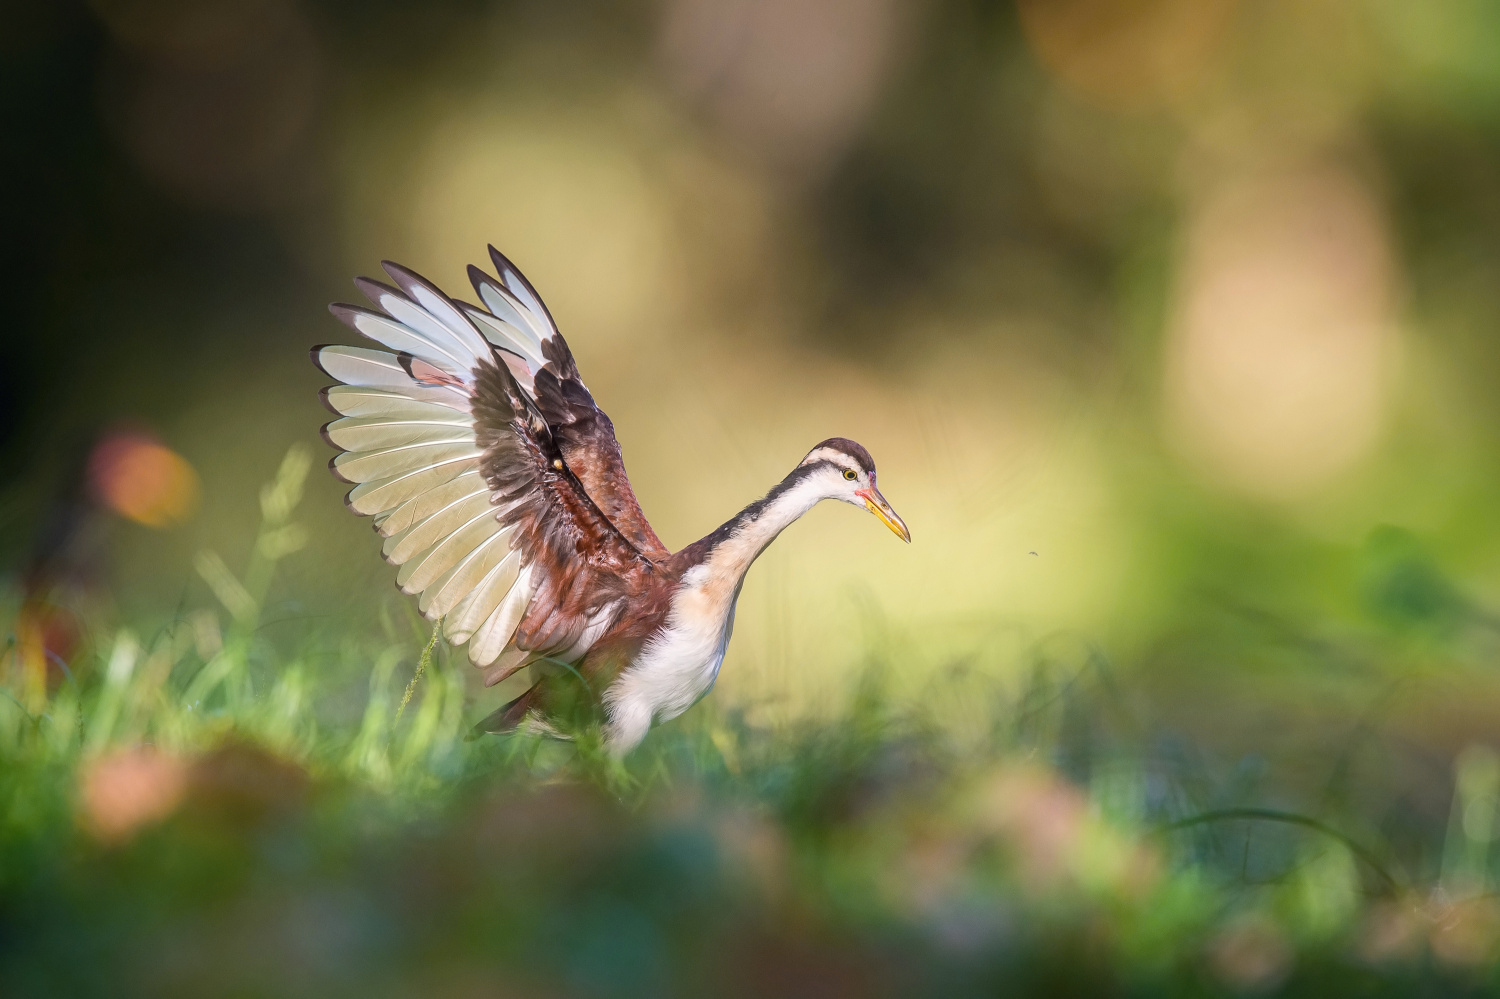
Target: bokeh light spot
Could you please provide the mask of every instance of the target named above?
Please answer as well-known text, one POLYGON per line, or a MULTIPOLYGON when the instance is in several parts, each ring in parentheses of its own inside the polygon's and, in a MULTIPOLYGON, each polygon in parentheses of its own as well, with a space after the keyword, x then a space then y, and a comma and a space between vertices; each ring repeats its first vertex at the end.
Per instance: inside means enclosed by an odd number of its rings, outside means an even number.
POLYGON ((191 465, 175 451, 145 436, 123 433, 107 437, 96 446, 89 459, 89 479, 96 496, 103 505, 125 518, 147 526, 161 528, 185 520, 196 508, 199 496, 198 477, 191 465))
POLYGON ((707 112, 716 125, 752 157, 795 173, 814 170, 831 162, 846 148, 871 110, 892 65, 902 17, 898 5, 888 0, 826 0, 818 4, 732 0, 674 0, 664 5, 660 57, 673 88, 707 112))
POLYGON ((672 267, 674 239, 666 204, 635 151, 606 128, 579 119, 548 122, 490 115, 478 126, 471 120, 458 120, 434 132, 426 159, 417 173, 409 223, 411 254, 427 273, 459 274, 487 243, 500 242, 536 282, 547 289, 548 302, 561 324, 587 329, 593 345, 610 336, 627 338, 658 323, 678 298, 672 267))
POLYGON ((1231 0, 1019 0, 1018 11, 1027 40, 1047 68, 1070 87, 1096 102, 1110 107, 1140 107, 1183 94, 1204 77, 1237 4, 1231 0))
POLYGON ((80 773, 79 810, 81 822, 98 838, 107 842, 117 842, 128 838, 139 829, 164 819, 175 810, 188 786, 188 767, 184 761, 148 747, 138 747, 116 751, 87 763, 80 773))
POLYGON ((255 210, 274 204, 295 186, 297 166, 315 117, 321 85, 323 56, 312 30, 296 4, 279 0, 189 3, 167 0, 102 0, 95 6, 116 43, 99 92, 105 115, 125 151, 153 183, 186 203, 236 210, 255 210))
POLYGON ((1192 209, 1167 355, 1165 386, 1172 430, 1187 452, 1232 485, 1264 499, 1295 499, 1353 467, 1376 444, 1387 400, 1393 348, 1393 266, 1383 214, 1366 185, 1349 171, 1330 167, 1308 167, 1225 181, 1192 209))

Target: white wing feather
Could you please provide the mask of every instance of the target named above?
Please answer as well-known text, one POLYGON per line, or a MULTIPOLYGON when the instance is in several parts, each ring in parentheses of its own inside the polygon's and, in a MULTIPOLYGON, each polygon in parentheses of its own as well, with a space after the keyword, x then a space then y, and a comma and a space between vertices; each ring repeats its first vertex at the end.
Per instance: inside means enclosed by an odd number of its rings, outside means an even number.
POLYGON ((398 288, 363 279, 355 282, 380 311, 340 305, 331 310, 351 328, 389 350, 333 345, 314 348, 313 361, 339 384, 324 390, 324 403, 341 417, 324 427, 324 437, 341 452, 330 463, 337 476, 356 484, 345 500, 354 512, 372 517, 384 540, 383 556, 400 567, 396 581, 404 592, 420 593, 419 608, 431 620, 443 618, 445 634, 453 644, 466 644, 473 663, 486 667, 506 653, 520 662, 526 654, 510 645, 532 595, 531 567, 522 564, 515 527, 501 522, 507 512, 494 506, 478 466, 481 455, 469 411, 475 367, 483 361, 504 360, 524 390, 533 392, 534 376, 545 366, 544 345, 557 332, 540 299, 510 263, 494 253, 500 281, 472 268, 476 290, 489 311, 454 301, 415 274, 394 264, 383 265, 398 288))

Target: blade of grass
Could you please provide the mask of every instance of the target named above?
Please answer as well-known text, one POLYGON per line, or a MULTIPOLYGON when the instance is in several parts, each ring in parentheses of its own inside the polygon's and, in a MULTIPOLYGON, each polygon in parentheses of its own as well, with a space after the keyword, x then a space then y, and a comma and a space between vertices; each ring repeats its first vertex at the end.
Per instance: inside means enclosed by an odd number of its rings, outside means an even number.
POLYGON ((406 688, 396 714, 396 720, 398 723, 413 695, 417 685, 431 663, 433 652, 439 637, 441 629, 441 619, 435 623, 431 636, 420 657, 414 674, 406 688))

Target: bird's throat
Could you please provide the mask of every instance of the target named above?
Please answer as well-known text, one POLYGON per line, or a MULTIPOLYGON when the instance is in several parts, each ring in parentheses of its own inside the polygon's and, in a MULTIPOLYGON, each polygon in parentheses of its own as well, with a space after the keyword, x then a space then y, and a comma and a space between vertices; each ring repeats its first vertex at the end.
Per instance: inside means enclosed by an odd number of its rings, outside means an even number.
POLYGON ((737 585, 752 563, 783 530, 806 513, 821 500, 828 497, 814 478, 793 474, 776 487, 763 499, 751 504, 713 534, 715 539, 704 563, 717 577, 733 579, 737 585))

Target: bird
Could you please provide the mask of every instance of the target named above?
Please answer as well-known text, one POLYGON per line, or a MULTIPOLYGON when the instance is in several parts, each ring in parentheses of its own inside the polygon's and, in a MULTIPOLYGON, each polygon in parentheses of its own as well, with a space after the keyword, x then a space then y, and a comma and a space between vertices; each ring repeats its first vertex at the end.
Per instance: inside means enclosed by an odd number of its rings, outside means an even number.
POLYGON ((335 384, 321 391, 322 402, 337 418, 322 427, 322 436, 338 453, 328 462, 334 477, 352 485, 344 501, 351 512, 371 518, 402 593, 418 596, 419 610, 453 646, 463 646, 489 686, 529 668, 530 687, 475 726, 478 733, 528 730, 569 739, 582 723, 595 723, 607 753, 619 758, 636 748, 653 726, 681 715, 707 694, 716 681, 733 629, 736 603, 749 566, 781 532, 824 499, 862 506, 908 544, 912 533, 878 488, 876 466, 867 449, 850 439, 831 436, 812 447, 783 479, 708 535, 674 552, 667 549, 645 517, 628 478, 612 422, 584 385, 570 349, 535 288, 509 259, 490 246, 494 275, 472 264, 467 272, 480 305, 454 299, 414 272, 387 260, 380 265, 393 284, 360 277, 354 282, 374 308, 336 303, 329 310, 348 327, 386 349, 335 344, 313 346, 311 359, 335 384))

